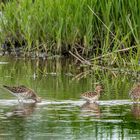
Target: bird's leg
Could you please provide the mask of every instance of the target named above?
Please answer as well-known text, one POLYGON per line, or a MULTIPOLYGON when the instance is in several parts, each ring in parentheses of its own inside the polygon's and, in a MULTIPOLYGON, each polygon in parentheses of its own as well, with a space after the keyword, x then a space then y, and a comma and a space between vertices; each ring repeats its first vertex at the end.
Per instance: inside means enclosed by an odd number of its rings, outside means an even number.
POLYGON ((133 103, 137 103, 138 101, 138 99, 134 98, 133 99, 133 103))
POLYGON ((136 103, 140 102, 139 101, 139 99, 136 99, 136 103))
POLYGON ((18 102, 22 105, 23 105, 23 99, 22 98, 18 98, 18 102))
POLYGON ((20 104, 20 99, 18 97, 18 101, 20 104))

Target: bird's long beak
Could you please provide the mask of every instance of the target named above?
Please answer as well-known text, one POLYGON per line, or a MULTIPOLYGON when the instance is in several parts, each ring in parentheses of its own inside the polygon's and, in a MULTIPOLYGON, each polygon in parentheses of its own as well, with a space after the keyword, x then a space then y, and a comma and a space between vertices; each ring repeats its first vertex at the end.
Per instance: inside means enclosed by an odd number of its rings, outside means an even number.
POLYGON ((36 103, 37 101, 39 104, 42 100, 40 97, 38 97, 34 99, 36 103))

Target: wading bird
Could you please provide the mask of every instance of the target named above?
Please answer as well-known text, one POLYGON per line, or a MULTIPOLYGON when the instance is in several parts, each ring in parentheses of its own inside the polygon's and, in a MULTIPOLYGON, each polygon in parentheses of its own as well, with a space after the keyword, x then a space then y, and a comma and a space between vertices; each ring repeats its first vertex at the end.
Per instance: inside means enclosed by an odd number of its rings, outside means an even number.
POLYGON ((99 100, 100 94, 103 89, 101 85, 97 85, 95 89, 95 91, 89 91, 82 94, 81 97, 82 98, 88 102, 91 103, 93 103, 99 100))
POLYGON ((135 85, 134 85, 132 89, 129 94, 132 100, 137 102, 140 101, 140 83, 139 83, 135 85))
POLYGON ((15 96, 17 97, 19 102, 23 101, 22 102, 24 101, 22 100, 30 99, 34 100, 36 102, 41 102, 41 98, 37 96, 37 95, 32 89, 28 88, 23 85, 19 86, 14 86, 12 87, 4 85, 2 86, 15 96))

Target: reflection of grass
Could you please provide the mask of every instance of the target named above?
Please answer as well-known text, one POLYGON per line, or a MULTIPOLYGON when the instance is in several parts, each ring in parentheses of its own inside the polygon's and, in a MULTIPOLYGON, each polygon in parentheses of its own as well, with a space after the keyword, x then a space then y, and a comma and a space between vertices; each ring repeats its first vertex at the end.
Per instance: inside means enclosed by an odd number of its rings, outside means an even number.
MULTIPOLYGON (((140 3, 136 1, 121 1, 99 0, 101 1, 93 0, 81 0, 77 1, 55 0, 56 1, 48 0, 35 0, 34 4, 31 0, 22 0, 18 1, 14 0, 9 2, 4 5, 1 4, 3 11, 4 18, 1 18, 0 26, 2 31, 0 36, 1 42, 8 38, 9 39, 12 35, 21 45, 24 38, 27 43, 27 48, 23 49, 25 53, 32 50, 41 51, 43 48, 45 52, 46 51, 50 50, 55 53, 59 53, 64 50, 69 50, 73 51, 73 48, 76 48, 80 53, 80 55, 83 54, 87 55, 88 53, 96 58, 97 61, 98 55, 105 56, 103 59, 107 62, 109 62, 111 58, 113 62, 118 63, 124 63, 127 61, 133 62, 138 59, 139 50, 135 51, 140 47, 130 49, 130 47, 135 45, 139 45, 139 41, 140 37, 139 31, 140 27, 139 12, 140 3), (116 54, 116 52, 121 49, 125 50, 116 54), (106 54, 111 54, 108 56, 106 58, 106 54)), ((96 61, 94 58, 92 60, 96 61)))
POLYGON ((1 65, 0 70, 0 85, 6 84, 7 85, 25 85, 28 87, 33 88, 40 96, 47 97, 45 98, 49 100, 52 99, 64 99, 68 100, 75 99, 80 99, 80 94, 86 91, 94 90, 95 87, 97 83, 101 83, 102 84, 104 88, 104 92, 101 97, 101 99, 127 99, 129 98, 128 94, 133 84, 137 79, 138 81, 138 77, 137 73, 131 73, 123 72, 115 70, 114 71, 105 69, 94 69, 90 70, 89 68, 85 67, 78 69, 76 68, 78 67, 73 65, 73 62, 67 61, 63 61, 60 59, 53 61, 55 60, 39 61, 33 60, 29 61, 23 60, 17 60, 13 59, 9 60, 3 59, 5 61, 9 61, 9 63, 4 65, 1 65), (71 75, 67 75, 67 73, 71 73, 71 75))

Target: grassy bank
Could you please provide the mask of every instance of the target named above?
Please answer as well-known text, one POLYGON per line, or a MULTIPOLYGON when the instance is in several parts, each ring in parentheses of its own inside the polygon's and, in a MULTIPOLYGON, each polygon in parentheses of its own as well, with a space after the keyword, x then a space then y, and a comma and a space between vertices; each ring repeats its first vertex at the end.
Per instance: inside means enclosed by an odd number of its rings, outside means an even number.
POLYGON ((35 0, 34 2, 31 0, 14 0, 3 4, 1 2, 1 9, 3 16, 1 16, 0 25, 1 29, 0 36, 1 43, 8 40, 13 48, 14 48, 17 43, 17 47, 21 46, 26 43, 26 47, 24 47, 24 52, 35 51, 40 52, 38 51, 50 52, 54 54, 62 54, 67 55, 71 51, 74 55, 77 51, 81 56, 85 57, 85 56, 89 57, 93 60, 99 60, 98 56, 103 56, 104 60, 110 61, 110 59, 114 61, 123 63, 125 61, 137 61, 140 53, 139 45, 140 35, 139 33, 140 29, 140 13, 139 11, 140 3, 138 0, 132 1, 125 0, 121 1, 109 0, 57 0, 35 0), (132 49, 131 48, 132 46, 136 46, 132 49))

